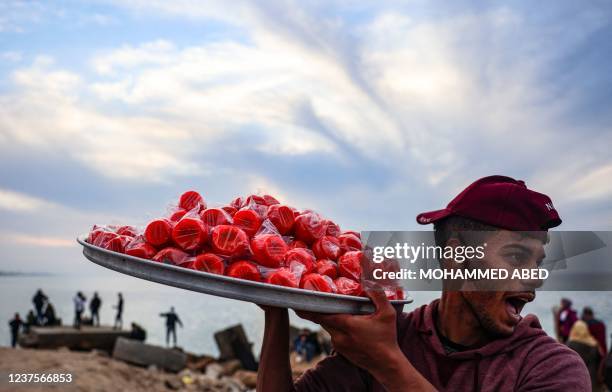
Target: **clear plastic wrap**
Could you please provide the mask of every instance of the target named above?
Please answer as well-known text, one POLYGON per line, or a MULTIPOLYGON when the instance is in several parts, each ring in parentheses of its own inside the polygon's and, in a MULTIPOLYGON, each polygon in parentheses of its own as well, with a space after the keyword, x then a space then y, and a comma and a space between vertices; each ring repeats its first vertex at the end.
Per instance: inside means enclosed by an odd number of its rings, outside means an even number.
MULTIPOLYGON (((311 210, 300 210, 280 202, 271 195, 252 195, 234 198, 230 203, 208 207, 203 197, 197 191, 188 191, 180 195, 177 203, 169 207, 161 217, 151 220, 142 228, 128 225, 120 226, 93 226, 86 241, 96 246, 137 257, 205 272, 296 288, 351 295, 364 295, 361 287, 363 254, 359 233, 350 231, 341 232, 339 225, 311 210)), ((386 288, 390 297, 398 295, 396 288, 386 288)))

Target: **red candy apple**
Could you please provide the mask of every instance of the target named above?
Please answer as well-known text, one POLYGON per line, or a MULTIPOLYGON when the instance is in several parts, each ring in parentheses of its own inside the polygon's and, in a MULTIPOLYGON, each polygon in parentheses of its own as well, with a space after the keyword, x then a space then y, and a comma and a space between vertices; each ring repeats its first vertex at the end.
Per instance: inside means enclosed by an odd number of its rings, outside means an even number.
POLYGON ((316 260, 312 253, 308 249, 300 248, 295 248, 287 251, 285 255, 284 264, 286 266, 292 268, 294 263, 298 263, 304 266, 303 273, 308 273, 312 271, 316 260))
POLYGON ((194 191, 187 191, 180 196, 179 203, 179 207, 188 211, 198 207, 198 211, 206 208, 206 204, 203 198, 198 192, 194 191))
POLYGON ((362 268, 361 263, 363 255, 362 251, 349 251, 343 255, 339 258, 338 263, 339 272, 340 276, 346 277, 352 279, 356 281, 360 281, 361 279, 362 268))
POLYGON ((294 229, 294 234, 296 238, 303 241, 308 244, 312 244, 313 243, 324 235, 326 231, 326 227, 319 215, 313 212, 307 212, 300 215, 295 218, 294 229))
POLYGON ((261 225, 262 221, 260 217, 255 211, 251 210, 245 209, 236 212, 233 218, 234 225, 240 228, 250 237, 254 236, 257 231, 261 225))
POLYGON ((261 281, 262 279, 261 275, 256 265, 249 261, 243 260, 241 261, 237 261, 230 264, 226 271, 226 275, 234 278, 250 280, 255 281, 261 281))
POLYGON ((319 259, 324 259, 337 260, 342 253, 342 249, 338 238, 328 235, 322 237, 313 244, 312 249, 315 255, 319 259))
POLYGON ((275 234, 261 234, 254 237, 251 241, 251 249, 253 253, 253 258, 261 265, 271 268, 277 268, 283 265, 284 257, 287 252, 288 248, 282 237, 275 234))
POLYGON ((199 214, 202 220, 207 226, 212 227, 219 225, 227 225, 232 223, 232 218, 227 212, 222 209, 218 208, 209 208, 204 210, 199 214))
POLYGON ((111 238, 105 243, 103 247, 108 250, 121 253, 125 253, 125 247, 131 242, 133 238, 128 236, 121 235, 115 234, 115 236, 111 238))
POLYGON ((175 244, 187 251, 191 251, 199 249, 208 239, 208 227, 197 217, 186 216, 174 225, 172 232, 172 238, 175 244))
POLYGON ((193 269, 200 271, 218 274, 223 276, 225 269, 225 264, 223 258, 217 255, 210 253, 205 253, 197 256, 193 264, 193 269))
POLYGON ((264 201, 267 206, 275 205, 280 203, 277 199, 270 195, 267 195, 267 194, 263 196, 264 201))
POLYGON ((289 233, 293 227, 295 220, 293 213, 290 207, 278 204, 273 204, 268 208, 267 213, 267 217, 274 225, 278 230, 281 235, 285 235, 289 233))
POLYGON ((351 279, 344 277, 340 277, 334 280, 338 295, 339 294, 350 295, 355 296, 359 296, 362 291, 361 284, 351 279))
POLYGON ((293 239, 293 240, 290 241, 288 245, 290 249, 299 248, 308 248, 308 246, 302 241, 293 239))
POLYGON ((220 225, 213 228, 211 234, 211 244, 214 250, 219 254, 229 256, 238 256, 246 254, 248 252, 249 244, 248 236, 239 227, 228 225, 220 225))
POLYGON ((300 284, 300 288, 317 291, 330 293, 333 292, 332 287, 329 281, 323 276, 319 274, 315 273, 310 273, 302 277, 300 284))
POLYGON ((132 256, 146 259, 150 259, 154 257, 157 251, 152 245, 146 242, 142 236, 139 236, 135 238, 126 246, 125 251, 126 254, 132 256))
POLYGON ((139 233, 139 232, 135 227, 125 225, 127 226, 122 226, 118 228, 116 233, 120 235, 125 235, 131 237, 136 237, 139 233))
POLYGON ((257 195, 249 195, 246 200, 245 203, 245 205, 259 204, 260 205, 267 205, 265 198, 261 196, 257 195))
POLYGON ((189 211, 182 209, 178 209, 172 213, 168 219, 173 222, 177 222, 189 211))
POLYGON ((296 288, 299 287, 300 280, 299 277, 290 270, 286 268, 280 268, 271 274, 266 280, 267 283, 283 286, 296 288))
POLYGON ((162 218, 151 221, 145 228, 144 234, 146 241, 152 244, 153 246, 160 247, 166 244, 170 241, 172 233, 172 227, 171 222, 165 219, 162 218))
POLYGON ((338 237, 341 233, 340 227, 337 224, 330 220, 324 220, 324 224, 326 225, 326 235, 329 235, 334 237, 338 237))
POLYGON ((330 260, 326 259, 321 259, 316 261, 315 268, 315 272, 316 272, 322 275, 328 276, 333 279, 336 279, 338 275, 338 268, 336 263, 330 260))
POLYGON ((352 233, 342 233, 338 238, 341 246, 344 251, 353 251, 362 249, 362 244, 360 238, 352 233))
POLYGON ((158 262, 180 266, 189 268, 192 262, 189 260, 190 258, 188 254, 182 250, 174 247, 168 247, 159 251, 153 258, 153 260, 158 262))

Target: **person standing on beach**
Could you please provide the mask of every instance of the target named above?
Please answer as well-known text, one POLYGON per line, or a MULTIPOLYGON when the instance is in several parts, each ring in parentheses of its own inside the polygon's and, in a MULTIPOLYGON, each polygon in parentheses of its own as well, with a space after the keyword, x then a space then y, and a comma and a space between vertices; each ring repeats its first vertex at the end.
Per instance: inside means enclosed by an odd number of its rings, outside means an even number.
POLYGON ((591 334, 586 323, 581 320, 577 320, 571 328, 567 344, 569 348, 577 352, 583 360, 589 372, 591 378, 592 392, 604 392, 603 379, 601 372, 601 366, 604 354, 599 344, 591 334))
POLYGON ((595 339, 598 343, 605 356, 607 354, 606 337, 606 327, 604 322, 595 318, 594 313, 592 308, 587 306, 583 308, 581 318, 587 325, 591 334, 595 339))
POLYGON ((160 314, 160 317, 166 317, 166 345, 169 346, 170 336, 172 334, 173 341, 173 345, 175 348, 177 344, 176 325, 178 323, 182 329, 183 325, 179 317, 176 313, 174 307, 171 307, 169 312, 160 314))
POLYGON ((79 291, 75 296, 73 299, 75 309, 74 328, 79 329, 80 329, 82 320, 82 313, 84 312, 85 308, 85 304, 86 298, 83 294, 83 293, 79 291))
POLYGON ((37 316, 38 323, 42 324, 43 320, 43 307, 47 300, 48 302, 48 297, 43 293, 41 289, 38 289, 33 298, 32 299, 36 313, 36 318, 37 316))
POLYGON ((115 319, 113 328, 115 329, 119 328, 120 330, 122 327, 122 321, 123 323, 122 317, 124 302, 123 298, 122 293, 118 293, 118 303, 114 307, 117 311, 115 319))
POLYGON ((23 323, 20 317, 19 313, 15 313, 14 317, 13 319, 9 321, 9 325, 11 334, 11 348, 15 348, 18 341, 19 333, 20 328, 22 327, 23 323))
POLYGON ((561 298, 561 307, 558 314, 558 318, 557 322, 559 326, 559 334, 562 343, 566 343, 569 337, 570 331, 574 323, 578 320, 577 313, 572 307, 572 301, 567 298, 561 298))
POLYGON ((100 326, 99 312, 102 302, 97 292, 94 292, 93 298, 92 298, 90 302, 89 307, 91 314, 92 325, 96 326, 100 326))

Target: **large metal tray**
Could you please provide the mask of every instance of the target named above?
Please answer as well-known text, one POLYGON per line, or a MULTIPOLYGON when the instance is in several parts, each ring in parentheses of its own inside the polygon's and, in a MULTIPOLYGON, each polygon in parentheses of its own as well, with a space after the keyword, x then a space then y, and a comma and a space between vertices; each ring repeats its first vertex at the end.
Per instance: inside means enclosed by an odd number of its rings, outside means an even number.
MULTIPOLYGON (((77 237, 77 242, 83 246, 83 253, 86 258, 99 265, 135 277, 167 285, 189 290, 258 304, 324 313, 368 314, 374 311, 374 306, 368 298, 318 292, 238 279, 220 275, 193 270, 172 265, 160 263, 123 254, 107 250, 87 243, 84 236, 77 237)), ((408 297, 403 300, 391 300, 392 305, 400 305, 412 302, 412 298, 408 297)))

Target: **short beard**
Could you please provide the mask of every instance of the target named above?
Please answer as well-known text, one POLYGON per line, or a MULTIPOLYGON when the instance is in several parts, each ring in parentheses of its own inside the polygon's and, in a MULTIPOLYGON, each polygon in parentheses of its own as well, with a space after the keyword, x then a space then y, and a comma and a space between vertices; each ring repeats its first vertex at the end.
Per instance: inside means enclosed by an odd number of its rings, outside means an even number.
POLYGON ((487 310, 486 306, 479 302, 475 306, 470 299, 464 297, 465 300, 483 329, 486 335, 492 338, 506 337, 510 335, 498 327, 493 317, 492 318, 487 310))

